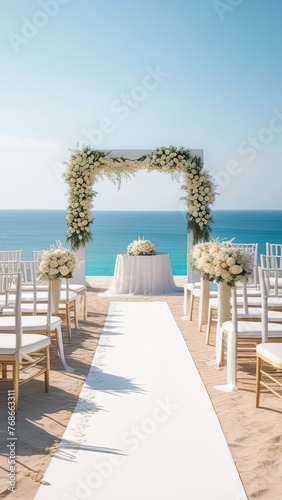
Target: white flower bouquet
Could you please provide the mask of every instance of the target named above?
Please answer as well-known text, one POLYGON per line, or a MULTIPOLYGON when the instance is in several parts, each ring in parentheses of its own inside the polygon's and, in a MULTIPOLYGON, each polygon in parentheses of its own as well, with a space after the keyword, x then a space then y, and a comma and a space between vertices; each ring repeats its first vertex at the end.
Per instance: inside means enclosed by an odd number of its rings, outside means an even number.
POLYGON ((139 236, 138 239, 133 241, 128 245, 127 249, 127 253, 132 256, 141 255, 155 255, 156 253, 156 248, 154 244, 149 240, 142 239, 141 240, 139 236))
POLYGON ((91 212, 92 202, 92 198, 97 194, 92 188, 95 178, 101 171, 107 156, 104 152, 93 150, 89 147, 85 147, 81 149, 77 147, 76 149, 71 150, 70 158, 68 162, 66 171, 63 175, 64 179, 69 185, 69 203, 67 209, 67 214, 66 218, 68 227, 67 240, 70 241, 73 249, 77 249, 81 244, 85 245, 85 243, 91 240, 91 235, 90 226, 93 221, 93 217, 91 212))
POLYGON ((41 281, 51 280, 65 278, 71 278, 73 272, 76 268, 76 258, 74 253, 65 248, 59 243, 57 247, 53 246, 50 247, 50 250, 43 252, 40 263, 38 276, 41 281))
POLYGON ((150 160, 150 164, 147 170, 157 169, 168 172, 177 168, 178 170, 184 168, 187 162, 191 156, 189 150, 185 150, 184 148, 177 148, 173 146, 167 147, 161 147, 156 149, 152 154, 150 160))
POLYGON ((230 286, 234 286, 236 282, 242 280, 243 277, 250 278, 253 273, 253 258, 251 254, 246 252, 243 250, 232 247, 232 243, 229 241, 223 242, 213 241, 198 244, 193 247, 190 258, 190 261, 193 268, 198 270, 203 278, 217 283, 224 282, 230 286))

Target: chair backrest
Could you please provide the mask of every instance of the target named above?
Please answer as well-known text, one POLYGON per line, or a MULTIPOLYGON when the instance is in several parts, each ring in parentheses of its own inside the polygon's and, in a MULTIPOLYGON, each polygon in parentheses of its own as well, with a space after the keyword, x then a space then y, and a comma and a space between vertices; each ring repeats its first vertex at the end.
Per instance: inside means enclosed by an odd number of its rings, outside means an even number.
POLYGON ((20 271, 21 264, 19 263, 22 261, 18 260, 0 260, 0 273, 16 273, 19 271, 20 271))
MULTIPOLYGON (((259 282, 258 277, 258 268, 257 270, 258 264, 258 243, 233 243, 232 241, 232 247, 236 248, 251 254, 253 259, 253 263, 254 269, 252 281, 251 283, 257 287, 259 282)), ((250 285, 250 280, 249 283, 250 285)))
POLYGON ((41 255, 42 257, 43 250, 39 250, 41 251, 35 251, 31 252, 33 253, 33 260, 36 261, 40 261, 41 259, 41 255))
POLYGON ((9 250, 5 251, 0 251, 0 261, 20 261, 21 259, 22 250, 9 250))
POLYGON ((266 255, 277 256, 282 256, 282 244, 275 244, 267 242, 266 245, 266 255))
MULTIPOLYGON (((282 287, 276 287, 276 276, 280 271, 276 269, 264 269, 260 266, 258 266, 259 283, 261 294, 261 302, 262 342, 268 342, 268 297, 282 297, 282 287)), ((232 319, 234 331, 238 331, 238 323, 237 294, 240 289, 240 296, 241 294, 241 289, 238 286, 232 287, 231 295, 232 303, 232 319)), ((243 279, 243 309, 245 314, 248 314, 248 298, 246 285, 246 281, 243 279)), ((245 324, 246 332, 248 329, 248 320, 245 324)), ((252 331, 252 322, 250 322, 250 331, 252 331)))
POLYGON ((263 267, 282 268, 282 244, 276 244, 266 243, 266 253, 265 255, 261 254, 260 258, 261 262, 261 266, 263 267))
POLYGON ((21 264, 22 280, 22 290, 24 290, 32 293, 33 311, 34 316, 37 312, 37 292, 36 279, 35 262, 33 261, 21 261, 20 266, 21 264))
POLYGON ((267 254, 269 255, 260 254, 260 264, 263 269, 278 270, 277 277, 282 278, 282 256, 277 255, 273 255, 267 254))
MULTIPOLYGON (((247 286, 247 282, 246 278, 243 277, 241 281, 235 283, 235 287, 234 293, 236 293, 236 305, 237 303, 237 291, 240 291, 240 296, 242 296, 242 307, 243 311, 242 312, 246 315, 248 315, 249 311, 248 301, 247 286)), ((233 302, 232 304, 232 312, 233 310, 233 302)), ((231 294, 231 298, 232 296, 232 295, 233 291, 231 294)), ((233 297, 232 300, 234 300, 233 297)), ((237 319, 237 314, 236 317, 237 319)))
POLYGON ((243 277, 241 281, 236 283, 234 287, 231 288, 231 314, 233 323, 237 331, 237 324, 238 318, 237 320, 238 306, 238 301, 237 299, 239 295, 240 299, 242 296, 242 303, 240 300, 240 310, 242 310, 243 314, 248 315, 249 311, 248 299, 247 288, 247 282, 246 278, 243 277))
POLYGON ((28 286, 29 291, 33 293, 33 314, 36 315, 38 310, 37 293, 46 293, 46 300, 40 298, 40 304, 44 303, 47 304, 47 321, 49 326, 52 314, 57 314, 59 305, 60 295, 56 298, 53 292, 55 287, 53 281, 45 282, 42 283, 37 280, 36 271, 36 266, 37 262, 33 260, 34 261, 21 261, 21 267, 23 278, 22 289, 26 291, 28 286))
POLYGON ((35 271, 37 277, 37 272, 39 271, 40 263, 41 263, 41 259, 43 251, 43 250, 39 251, 33 251, 33 260, 35 264, 35 271))
POLYGON ((0 273, 0 296, 4 297, 3 301, 5 305, 5 309, 12 309, 15 314, 16 341, 16 349, 19 354, 21 347, 21 335, 22 331, 21 314, 21 298, 22 276, 20 271, 16 273, 0 273))
POLYGON ((269 268, 278 269, 282 269, 282 256, 276 255, 264 254, 260 254, 260 264, 262 268, 269 268))
POLYGON ((282 299, 282 289, 281 270, 276 268, 264 268, 260 266, 258 268, 261 293, 262 305, 262 320, 263 328, 262 341, 267 343, 268 339, 268 298, 278 298, 282 299))
POLYGON ((264 273, 266 282, 268 295, 278 296, 282 296, 282 257, 276 256, 277 257, 262 255, 261 253, 261 267, 263 271, 268 271, 264 273))
POLYGON ((232 247, 239 248, 246 251, 247 252, 257 252, 258 248, 258 243, 233 243, 232 241, 232 247))
POLYGON ((22 274, 22 284, 29 284, 33 286, 35 279, 35 265, 34 261, 21 261, 20 264, 20 266, 22 274))

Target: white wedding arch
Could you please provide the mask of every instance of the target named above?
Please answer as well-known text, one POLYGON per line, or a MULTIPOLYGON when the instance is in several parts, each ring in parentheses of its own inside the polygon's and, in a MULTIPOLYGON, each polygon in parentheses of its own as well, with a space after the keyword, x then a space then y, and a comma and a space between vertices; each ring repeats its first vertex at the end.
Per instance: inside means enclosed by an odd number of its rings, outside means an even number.
POLYGON ((172 178, 182 182, 181 188, 184 192, 182 199, 187 209, 187 226, 189 247, 196 243, 209 240, 211 231, 210 224, 212 220, 210 205, 214 202, 216 194, 216 187, 213 179, 203 167, 203 162, 201 156, 195 155, 188 149, 173 146, 165 147, 160 147, 148 154, 134 160, 121 157, 114 157, 111 152, 92 149, 89 145, 82 148, 78 147, 69 150, 69 159, 65 162, 66 169, 63 175, 65 181, 68 185, 67 228, 67 240, 70 244, 72 250, 80 251, 84 248, 86 243, 92 239, 91 228, 93 221, 92 209, 93 200, 97 193, 93 188, 98 179, 107 178, 119 186, 122 179, 131 177, 136 172, 142 169, 149 171, 155 170, 170 174, 172 178))

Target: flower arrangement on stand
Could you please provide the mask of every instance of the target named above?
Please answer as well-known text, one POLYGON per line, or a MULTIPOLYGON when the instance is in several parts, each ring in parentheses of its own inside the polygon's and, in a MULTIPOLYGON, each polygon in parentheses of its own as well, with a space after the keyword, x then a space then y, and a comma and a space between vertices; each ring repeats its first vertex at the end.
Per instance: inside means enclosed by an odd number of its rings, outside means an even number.
POLYGON ((156 253, 156 248, 154 244, 149 240, 142 239, 141 240, 139 236, 138 239, 133 241, 128 245, 127 249, 127 253, 132 256, 142 255, 144 256, 155 255, 156 253))
MULTIPOLYGON (((209 281, 218 283, 218 300, 219 306, 218 310, 217 337, 219 334, 221 324, 230 318, 230 307, 231 287, 235 286, 236 282, 252 277, 253 273, 253 256, 241 249, 232 247, 232 241, 226 241, 220 242, 219 239, 203 243, 199 243, 194 246, 189 256, 191 267, 199 272, 201 277, 201 281, 205 282, 209 281)), ((198 322, 202 323, 201 317, 198 322)), ((206 302, 206 309, 208 307, 206 302)))
POLYGON ((190 256, 189 256, 191 265, 194 269, 198 270, 200 274, 204 279, 218 283, 225 282, 228 286, 233 287, 237 281, 241 281, 245 278, 247 279, 252 277, 253 273, 253 256, 241 249, 232 247, 232 242, 229 241, 223 242, 216 240, 204 243, 196 244, 193 248, 190 256))
POLYGON ((76 258, 74 253, 65 248, 58 242, 56 247, 52 245, 50 246, 50 250, 46 251, 43 251, 39 267, 38 277, 40 281, 55 280, 66 278, 71 278, 76 267, 76 258))

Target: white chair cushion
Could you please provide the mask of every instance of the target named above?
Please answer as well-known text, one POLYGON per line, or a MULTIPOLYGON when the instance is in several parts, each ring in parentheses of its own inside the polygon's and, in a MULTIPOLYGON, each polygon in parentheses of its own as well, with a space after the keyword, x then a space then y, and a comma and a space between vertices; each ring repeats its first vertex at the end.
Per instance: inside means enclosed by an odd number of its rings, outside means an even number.
MULTIPOLYGON (((77 284, 69 284, 69 290, 72 291, 76 293, 80 293, 86 290, 86 286, 85 285, 77 284)), ((61 289, 64 290, 66 290, 66 286, 64 285, 62 285, 61 289)))
MULTIPOLYGON (((46 291, 41 291, 37 292, 36 297, 37 302, 41 302, 46 303, 48 302, 48 292, 46 291)), ((33 297, 33 292, 25 291, 23 292, 22 293, 22 302, 25 303, 32 303, 33 301, 34 295, 33 297)), ((71 302, 76 300, 77 298, 77 293, 73 291, 69 291, 68 294, 68 301, 71 302)), ((67 298, 67 294, 66 290, 62 290, 61 293, 60 300, 60 304, 61 302, 65 302, 67 298)), ((0 297, 0 307, 2 306, 3 307, 5 303, 4 298, 5 297, 0 297)), ((15 297, 17 296, 13 295, 15 296, 10 297, 10 302, 11 304, 15 303, 15 297)))
MULTIPOLYGON (((274 321, 275 322, 281 322, 282 324, 282 312, 280 311, 268 310, 268 321, 270 322, 274 321)), ((248 310, 248 314, 247 316, 251 318, 261 318, 262 314, 262 308, 260 307, 249 307, 248 310)), ((246 317, 246 313, 242 312, 241 313, 241 308, 239 309, 238 307, 237 314, 238 319, 246 317)))
MULTIPOLYGON (((41 349, 48 346, 51 342, 49 337, 44 335, 36 334, 22 334, 22 341, 21 354, 27 354, 41 349)), ((0 334, 0 355, 14 355, 16 352, 16 334, 6 333, 8 334, 2 333, 4 334, 0 334)))
MULTIPOLYGON (((268 308, 273 307, 278 308, 282 308, 282 297, 271 297, 271 295, 268 299, 268 308)), ((262 302, 260 297, 254 297, 250 296, 252 297, 248 297, 248 305, 251 306, 261 306, 262 302)), ((237 304, 239 307, 242 306, 243 302, 243 297, 239 296, 238 298, 237 296, 237 304)))
MULTIPOLYGON (((47 316, 41 315, 43 316, 22 316, 22 331, 36 331, 40 330, 44 331, 47 327, 47 316)), ((0 316, 0 331, 15 331, 15 316, 0 316)), ((58 325, 62 323, 61 318, 52 315, 50 322, 50 328, 51 330, 55 329, 58 325)))
MULTIPOLYGON (((41 291, 37 292, 36 297, 37 302, 47 302, 48 300, 48 292, 46 291, 41 291)), ((22 302, 32 302, 33 300, 33 293, 24 291, 22 294, 22 302)), ((73 291, 69 291, 68 296, 68 300, 71 301, 76 300, 78 294, 73 291)), ((66 290, 62 290, 61 293, 60 298, 60 302, 62 301, 66 301, 67 295, 67 294, 66 290)))
POLYGON ((257 353, 268 359, 271 362, 277 363, 282 365, 282 343, 262 343, 258 345, 257 344, 256 349, 257 353))
MULTIPOLYGON (((239 320, 237 324, 238 332, 237 330, 238 337, 245 338, 253 337, 256 338, 262 338, 262 322, 243 321, 239 320)), ((282 337, 282 325, 277 323, 268 323, 268 335, 271 337, 282 337)), ((233 334, 234 330, 232 321, 227 321, 222 324, 222 329, 225 333, 229 334, 233 334)))

